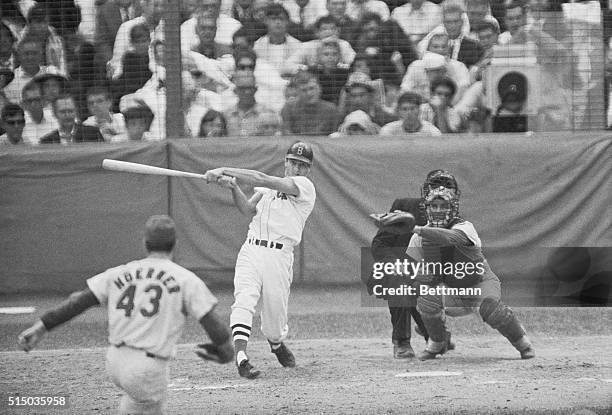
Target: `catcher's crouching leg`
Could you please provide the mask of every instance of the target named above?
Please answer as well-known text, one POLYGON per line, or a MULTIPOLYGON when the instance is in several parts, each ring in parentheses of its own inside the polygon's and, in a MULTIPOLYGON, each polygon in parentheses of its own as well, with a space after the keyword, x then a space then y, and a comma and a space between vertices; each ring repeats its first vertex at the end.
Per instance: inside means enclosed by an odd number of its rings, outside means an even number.
POLYGON ((535 352, 531 343, 523 327, 518 320, 512 309, 502 303, 499 299, 488 297, 482 301, 479 310, 480 314, 484 321, 499 332, 510 341, 513 346, 520 352, 523 359, 527 359, 535 357, 535 352))
POLYGON ((444 354, 448 349, 448 337, 445 322, 445 315, 443 306, 441 301, 441 297, 431 296, 420 296, 417 300, 417 309, 421 315, 425 327, 429 336, 425 350, 418 355, 419 359, 424 360, 433 359, 438 354, 444 354))

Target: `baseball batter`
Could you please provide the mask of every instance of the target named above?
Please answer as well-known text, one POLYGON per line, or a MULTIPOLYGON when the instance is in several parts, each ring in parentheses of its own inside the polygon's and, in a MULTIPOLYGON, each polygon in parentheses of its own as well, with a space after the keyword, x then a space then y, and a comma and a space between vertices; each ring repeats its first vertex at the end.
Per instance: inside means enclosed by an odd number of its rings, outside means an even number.
POLYGON ((196 318, 207 332, 213 344, 201 344, 196 352, 200 357, 220 363, 230 362, 233 357, 233 350, 229 331, 217 316, 214 310, 217 300, 202 281, 196 275, 172 261, 172 254, 176 239, 174 221, 166 215, 151 216, 146 223, 144 243, 148 254, 145 258, 112 268, 88 279, 86 289, 73 294, 57 308, 47 312, 32 326, 19 335, 18 342, 22 350, 29 351, 40 341, 46 332, 78 315, 93 305, 101 304, 108 308, 109 334, 110 345, 106 358, 106 369, 115 384, 125 392, 120 402, 119 414, 161 414, 164 408, 167 390, 168 362, 175 354, 175 346, 180 336, 187 314, 196 318))
POLYGON ((285 157, 284 177, 276 177, 252 170, 225 167, 206 171, 207 180, 231 189, 234 202, 242 214, 252 217, 246 240, 239 252, 235 266, 234 289, 235 302, 232 306, 230 321, 236 354, 236 363, 240 376, 251 379, 257 378, 260 374, 249 361, 246 351, 252 328, 252 321, 256 306, 261 297, 262 302, 261 317, 261 329, 282 366, 295 367, 295 358, 284 342, 288 332, 288 302, 293 273, 293 248, 300 243, 305 223, 313 209, 316 197, 315 187, 307 176, 313 163, 313 152, 309 144, 297 141, 289 149, 285 157), (247 198, 238 183, 256 186, 252 197, 247 198))
POLYGON ((415 277, 424 287, 419 288, 443 287, 460 288, 476 288, 479 295, 445 295, 443 290, 426 290, 417 298, 417 308, 421 315, 430 336, 424 351, 417 356, 422 360, 434 359, 436 355, 446 353, 447 347, 445 315, 459 316, 477 312, 487 324, 496 329, 520 352, 521 358, 526 359, 536 357, 531 343, 517 317, 512 310, 501 301, 501 284, 499 278, 494 274, 482 253, 481 241, 472 223, 459 217, 459 188, 453 175, 444 170, 428 178, 423 187, 423 202, 426 208, 428 223, 424 226, 414 226, 413 233, 406 252, 410 257, 425 264, 443 264, 444 271, 425 272, 415 277), (471 269, 469 273, 463 271, 471 269))

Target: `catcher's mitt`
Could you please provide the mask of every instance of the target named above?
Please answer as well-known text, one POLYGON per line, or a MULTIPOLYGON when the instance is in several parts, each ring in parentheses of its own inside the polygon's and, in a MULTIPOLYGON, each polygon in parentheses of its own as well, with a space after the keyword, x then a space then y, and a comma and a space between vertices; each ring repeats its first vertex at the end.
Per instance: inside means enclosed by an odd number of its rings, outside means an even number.
POLYGON ((200 358, 222 364, 227 363, 231 359, 231 355, 228 360, 227 356, 224 356, 219 349, 219 347, 211 343, 206 343, 204 344, 197 344, 195 352, 200 358))
POLYGON ((417 220, 411 213, 400 211, 395 211, 390 213, 378 214, 373 214, 369 215, 380 229, 395 234, 404 234, 412 232, 417 220))

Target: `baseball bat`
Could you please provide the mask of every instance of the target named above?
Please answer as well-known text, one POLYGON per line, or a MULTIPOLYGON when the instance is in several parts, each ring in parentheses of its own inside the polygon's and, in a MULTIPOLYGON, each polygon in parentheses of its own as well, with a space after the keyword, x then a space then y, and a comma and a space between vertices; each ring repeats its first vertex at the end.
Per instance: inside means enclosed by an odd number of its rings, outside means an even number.
POLYGON ((107 170, 131 173, 141 174, 162 175, 166 176, 183 177, 202 179, 206 177, 202 174, 192 173, 183 171, 164 168, 148 165, 111 159, 104 159, 102 163, 102 167, 107 170))

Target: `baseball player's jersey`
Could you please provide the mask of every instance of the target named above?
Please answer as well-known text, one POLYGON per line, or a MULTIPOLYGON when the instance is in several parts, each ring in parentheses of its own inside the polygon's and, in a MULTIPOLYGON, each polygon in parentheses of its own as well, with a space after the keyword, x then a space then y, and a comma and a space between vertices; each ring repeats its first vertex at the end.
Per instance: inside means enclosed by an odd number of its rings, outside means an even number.
POLYGON ((202 281, 195 274, 167 259, 149 257, 110 269, 87 280, 88 286, 100 302, 108 308, 109 330, 109 342, 114 345, 122 344, 149 352, 161 357, 172 357, 175 352, 174 347, 180 336, 186 315, 190 315, 198 320, 211 311, 218 301, 202 281))
MULTIPOLYGON (((492 271, 482 252, 482 243, 475 228, 471 222, 467 221, 462 221, 453 225, 451 229, 461 230, 473 244, 468 246, 464 245, 453 246, 454 253, 451 258, 455 262, 477 262, 482 263, 484 272, 481 277, 485 278, 495 276, 492 271)), ((415 260, 419 261, 423 260, 427 262, 444 261, 442 257, 443 247, 434 245, 428 241, 424 241, 421 235, 413 234, 410 240, 406 253, 415 260)))
POLYGON ((293 246, 300 243, 303 229, 306 221, 313 209, 316 197, 315 185, 305 176, 295 176, 291 177, 299 190, 299 196, 288 195, 268 188, 256 187, 255 191, 264 194, 256 206, 257 211, 249 226, 248 237, 283 243, 293 246))

